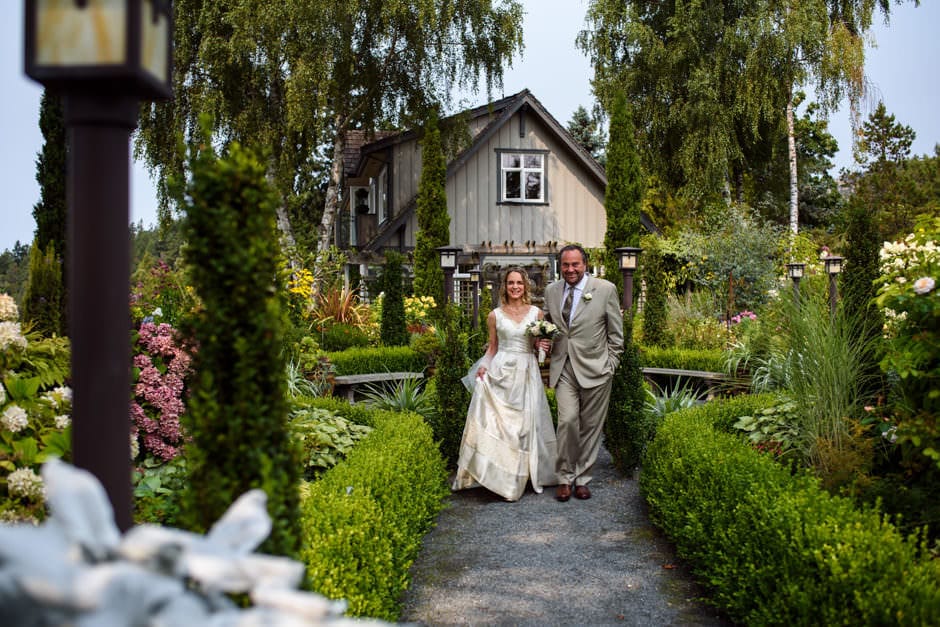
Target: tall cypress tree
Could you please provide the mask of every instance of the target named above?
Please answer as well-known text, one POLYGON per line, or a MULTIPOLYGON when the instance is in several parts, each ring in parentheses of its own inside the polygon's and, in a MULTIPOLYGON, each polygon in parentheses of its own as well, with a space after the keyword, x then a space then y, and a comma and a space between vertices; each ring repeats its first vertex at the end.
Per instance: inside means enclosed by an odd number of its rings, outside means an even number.
POLYGON ((444 278, 439 261, 438 247, 445 246, 449 243, 450 220, 447 209, 446 186, 446 162, 443 151, 438 123, 437 111, 432 109, 427 116, 422 143, 422 169, 416 204, 417 230, 414 257, 414 292, 416 296, 432 296, 440 307, 444 300, 443 282, 444 278))
POLYGON ((44 259, 51 254, 56 263, 50 265, 46 263, 34 266, 46 273, 54 271, 60 273, 58 278, 29 276, 31 285, 28 289, 33 301, 32 309, 27 308, 30 316, 43 320, 44 326, 54 322, 56 328, 43 328, 44 332, 64 334, 66 318, 64 312, 67 305, 66 276, 67 200, 66 196, 67 166, 67 140, 61 99, 45 91, 41 97, 39 124, 45 142, 36 160, 36 177, 40 190, 40 199, 33 209, 33 215, 36 225, 34 242, 39 256, 44 259), (46 307, 56 307, 61 311, 45 312, 38 310, 46 307), (57 293, 46 293, 53 288, 57 293))
POLYGON ((387 251, 385 255, 385 263, 382 276, 382 281, 384 296, 381 313, 381 340, 385 346, 403 346, 408 345, 410 338, 406 323, 402 283, 402 268, 403 256, 395 251, 387 251))
POLYGON ((624 94, 620 92, 613 98, 607 155, 607 185, 605 199, 607 225, 605 235, 605 266, 608 270, 606 278, 615 284, 622 293, 623 287, 620 273, 612 270, 619 267, 613 252, 616 247, 638 246, 641 232, 640 218, 644 187, 644 182, 638 153, 632 116, 624 94))

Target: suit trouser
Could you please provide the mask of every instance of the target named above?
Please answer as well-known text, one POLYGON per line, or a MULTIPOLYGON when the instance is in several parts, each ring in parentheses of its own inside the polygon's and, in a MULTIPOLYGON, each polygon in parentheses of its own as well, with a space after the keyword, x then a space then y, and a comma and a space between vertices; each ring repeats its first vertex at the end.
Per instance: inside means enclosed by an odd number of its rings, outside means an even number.
POLYGON ((555 391, 558 414, 557 436, 558 454, 556 468, 559 484, 585 485, 591 481, 593 467, 597 459, 609 404, 612 381, 612 377, 607 377, 603 384, 590 388, 580 388, 570 362, 566 357, 562 372, 555 387, 555 391))

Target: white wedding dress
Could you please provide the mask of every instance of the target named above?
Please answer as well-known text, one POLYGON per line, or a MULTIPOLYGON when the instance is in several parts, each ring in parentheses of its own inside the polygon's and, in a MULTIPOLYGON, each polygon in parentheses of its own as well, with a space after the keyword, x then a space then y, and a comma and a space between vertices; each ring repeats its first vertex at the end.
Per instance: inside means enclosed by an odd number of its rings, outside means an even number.
POLYGON ((532 306, 522 321, 516 323, 499 308, 495 310, 498 349, 484 376, 476 379, 459 452, 457 473, 451 489, 456 490, 482 486, 510 501, 518 500, 524 493, 527 481, 531 482, 534 492, 541 493, 543 485, 556 485, 555 469, 557 446, 549 408, 536 357, 533 350, 533 338, 525 333, 526 326, 538 318, 538 308, 532 306))

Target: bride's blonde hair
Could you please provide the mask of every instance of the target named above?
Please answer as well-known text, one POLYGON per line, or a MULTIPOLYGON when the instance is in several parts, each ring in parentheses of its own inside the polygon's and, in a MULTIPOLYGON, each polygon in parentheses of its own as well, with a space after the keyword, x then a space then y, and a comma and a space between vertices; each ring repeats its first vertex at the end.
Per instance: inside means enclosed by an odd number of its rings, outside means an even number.
POLYGON ((531 304, 531 285, 529 277, 525 269, 519 266, 510 266, 502 273, 501 278, 499 291, 500 303, 504 304, 508 303, 507 282, 509 274, 515 272, 520 274, 522 278, 524 290, 522 300, 523 304, 531 304))

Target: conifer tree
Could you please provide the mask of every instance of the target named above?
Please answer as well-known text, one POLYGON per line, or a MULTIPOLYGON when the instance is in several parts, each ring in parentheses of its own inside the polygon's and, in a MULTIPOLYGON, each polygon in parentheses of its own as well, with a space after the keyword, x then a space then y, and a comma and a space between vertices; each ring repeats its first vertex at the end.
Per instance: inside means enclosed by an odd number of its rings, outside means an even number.
POLYGON ((193 175, 180 199, 186 213, 183 226, 187 245, 184 254, 192 284, 203 305, 185 323, 196 347, 185 418, 189 439, 186 449, 188 480, 183 496, 182 518, 189 529, 204 533, 226 510, 236 498, 252 488, 264 490, 273 528, 261 551, 294 557, 299 549, 299 494, 300 464, 287 429, 288 414, 283 346, 282 307, 283 289, 279 289, 279 251, 276 227, 277 194, 272 191, 260 161, 235 142, 218 158, 210 147, 194 154, 189 161, 193 175))
POLYGON ((41 263, 29 264, 47 276, 39 277, 29 276, 31 285, 28 289, 30 301, 24 308, 30 317, 37 322, 45 333, 65 334, 67 298, 66 281, 67 201, 66 195, 67 165, 67 144, 61 99, 45 91, 41 97, 39 124, 45 142, 36 160, 36 177, 40 190, 40 199, 33 209, 33 216, 36 224, 35 235, 35 246, 41 263), (47 312, 39 310, 46 307, 55 307, 59 311, 47 312), (52 272, 59 273, 58 279, 47 275, 52 272), (44 292, 53 288, 57 293, 44 292), (49 255, 54 263, 46 260, 49 255), (54 323, 54 327, 47 326, 54 323))
POLYGON ((443 273, 440 267, 438 247, 448 245, 450 236, 450 218, 448 214, 446 192, 446 163, 443 151, 436 110, 432 110, 427 117, 422 144, 422 168, 416 203, 417 230, 414 257, 414 292, 416 296, 432 296, 440 307, 444 302, 443 273))
POLYGON ((38 243, 34 243, 29 252, 29 277, 24 298, 22 318, 33 323, 34 329, 45 336, 62 334, 64 312, 62 300, 62 276, 61 265, 53 242, 49 242, 44 252, 40 250, 38 243))
POLYGON ((403 256, 395 251, 387 251, 385 255, 385 263, 382 275, 382 282, 384 294, 381 312, 381 339, 383 344, 387 346, 407 346, 411 338, 406 325, 402 282, 403 278, 402 271, 403 256))
POLYGON ((640 215, 644 189, 644 182, 636 145, 635 132, 629 106, 623 93, 618 93, 614 98, 612 106, 609 141, 607 153, 607 185, 605 197, 605 204, 607 223, 604 242, 606 250, 605 255, 606 278, 616 285, 621 293, 623 288, 621 275, 615 269, 619 267, 613 252, 615 248, 629 246, 638 247, 641 231, 640 215))

